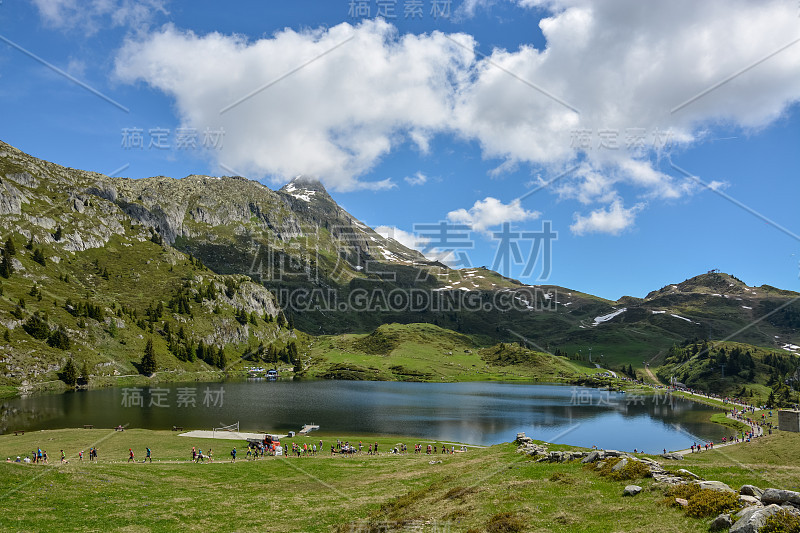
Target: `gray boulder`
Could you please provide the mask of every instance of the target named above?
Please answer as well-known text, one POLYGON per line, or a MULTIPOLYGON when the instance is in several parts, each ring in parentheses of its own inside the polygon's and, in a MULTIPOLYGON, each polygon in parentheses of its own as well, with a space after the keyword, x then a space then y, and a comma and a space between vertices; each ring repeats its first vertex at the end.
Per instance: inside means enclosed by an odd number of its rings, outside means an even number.
POLYGON ((588 463, 592 463, 603 457, 599 451, 591 451, 587 456, 583 458, 581 462, 585 464, 588 463))
POLYGON ((746 495, 740 495, 737 501, 745 507, 761 506, 761 501, 757 497, 746 495))
POLYGON ((800 517, 800 509, 790 504, 786 503, 785 503, 781 505, 782 509, 793 515, 800 517))
POLYGON ((701 489, 705 489, 723 492, 728 492, 735 493, 735 491, 725 483, 718 481, 695 481, 694 483, 698 485, 701 489))
POLYGON ((662 457, 669 460, 682 460, 684 459, 683 455, 677 453, 671 452, 670 453, 662 454, 661 457, 662 457))
POLYGON ((624 468, 628 463, 628 459, 624 458, 623 458, 612 467, 612 472, 617 472, 624 468))
POLYGON ((760 497, 763 504, 778 504, 789 503, 793 505, 800 506, 800 493, 793 491, 770 488, 767 488, 760 497))
POLYGON ((683 474, 687 475, 695 479, 696 480, 701 480, 703 479, 699 476, 685 469, 678 469, 677 472, 683 474))
POLYGON ((623 495, 624 496, 633 496, 637 495, 642 491, 642 487, 641 487, 637 485, 628 485, 624 488, 623 495))
POLYGON ((739 490, 740 494, 755 497, 760 499, 764 491, 757 487, 752 485, 744 485, 739 490))
POLYGON ((720 514, 710 523, 709 528, 711 531, 726 530, 730 528, 734 524, 730 514, 720 514))
POLYGON ((750 507, 737 514, 741 514, 741 516, 731 527, 729 533, 756 533, 766 522, 768 518, 782 511, 780 506, 773 504, 763 508, 755 507, 750 507))

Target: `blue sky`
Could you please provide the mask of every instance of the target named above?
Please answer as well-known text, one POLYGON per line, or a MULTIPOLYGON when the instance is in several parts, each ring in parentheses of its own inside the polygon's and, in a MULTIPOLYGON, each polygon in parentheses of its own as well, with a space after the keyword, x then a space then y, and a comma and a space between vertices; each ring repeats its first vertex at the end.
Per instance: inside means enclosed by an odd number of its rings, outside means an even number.
POLYGON ((243 174, 276 189, 297 173, 319 177, 339 203, 357 217, 408 244, 426 245, 413 232, 416 224, 443 222, 471 225, 475 247, 466 251, 472 266, 492 265, 500 248, 492 236, 506 221, 514 231, 536 232, 549 220, 559 239, 552 243, 552 266, 544 270, 541 256, 530 257, 531 239, 518 241, 523 260, 503 273, 529 283, 552 283, 614 299, 626 294, 637 296, 717 267, 749 283, 800 290, 800 229, 796 206, 800 193, 800 43, 800 10, 794 1, 676 3, 649 6, 632 0, 610 0, 598 5, 582 0, 457 0, 439 3, 438 17, 431 13, 434 0, 425 0, 411 18, 412 0, 356 2, 369 7, 369 16, 353 16, 350 1, 234 2, 228 4, 150 0, 37 0, 0 3, 0 138, 30 154, 67 166, 129 177, 243 174), (150 146, 161 130, 163 148, 150 146), (529 261, 535 263, 530 276, 521 277, 529 261), (131 142, 139 130, 144 146, 131 142), (198 146, 179 149, 181 140, 198 146))

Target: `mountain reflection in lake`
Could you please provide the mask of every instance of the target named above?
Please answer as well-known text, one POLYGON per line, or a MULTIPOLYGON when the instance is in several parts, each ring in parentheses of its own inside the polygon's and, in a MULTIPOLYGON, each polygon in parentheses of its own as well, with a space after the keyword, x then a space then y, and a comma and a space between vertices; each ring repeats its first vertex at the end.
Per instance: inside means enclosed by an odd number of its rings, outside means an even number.
POLYGON ((434 440, 488 445, 512 441, 518 431, 539 440, 601 448, 655 452, 687 448, 694 442, 718 441, 731 431, 707 421, 715 409, 668 395, 640 396, 580 387, 538 384, 527 385, 490 382, 448 383, 357 382, 349 381, 252 381, 170 384, 149 388, 115 388, 16 398, 2 402, 2 431, 81 427, 85 424, 109 428, 119 425, 152 429, 169 429, 174 425, 198 430, 239 422, 242 431, 296 431, 305 423, 319 424, 322 432, 343 435, 370 434, 395 434, 434 440))

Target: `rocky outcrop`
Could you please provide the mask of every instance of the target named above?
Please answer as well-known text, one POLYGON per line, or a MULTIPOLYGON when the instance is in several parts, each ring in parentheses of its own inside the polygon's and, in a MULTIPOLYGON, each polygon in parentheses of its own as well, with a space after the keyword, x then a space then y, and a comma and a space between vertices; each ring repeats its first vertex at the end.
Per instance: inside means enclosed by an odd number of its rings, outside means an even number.
POLYGON ((760 499, 765 504, 776 504, 780 505, 785 504, 790 504, 794 506, 800 507, 800 493, 794 491, 771 488, 767 488, 763 493, 760 499))
POLYGON ((682 454, 676 453, 672 452, 674 453, 666 453, 661 455, 664 459, 673 460, 683 460, 684 458, 682 454))
POLYGON ((22 204, 29 202, 29 196, 16 187, 7 179, 0 179, 0 215, 20 215, 22 204))
POLYGON ((709 530, 714 531, 728 530, 733 525, 733 521, 730 514, 723 513, 719 515, 711 522, 709 526, 709 530))
POLYGON ((755 486, 746 484, 742 486, 739 491, 741 493, 739 494, 755 497, 760 499, 764 491, 759 488, 755 486))
POLYGON ((723 482, 717 481, 694 481, 693 483, 697 485, 704 490, 711 490, 719 492, 728 492, 733 493, 737 492, 723 482))
POLYGON ((737 513, 738 520, 730 527, 730 533, 756 533, 766 522, 768 518, 782 511, 781 507, 775 504, 772 504, 766 507, 749 507, 737 513))

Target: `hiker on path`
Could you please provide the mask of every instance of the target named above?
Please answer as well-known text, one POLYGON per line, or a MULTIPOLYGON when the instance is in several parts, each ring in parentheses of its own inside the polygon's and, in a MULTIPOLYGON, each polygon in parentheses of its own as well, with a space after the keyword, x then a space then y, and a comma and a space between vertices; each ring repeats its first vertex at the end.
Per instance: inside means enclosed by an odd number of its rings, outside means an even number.
POLYGON ((134 461, 135 463, 134 455, 134 451, 133 453, 132 449, 129 449, 129 458, 128 462, 134 461))
POLYGON ((148 446, 146 449, 146 456, 144 462, 148 460, 152 463, 151 452, 151 450, 148 446))

